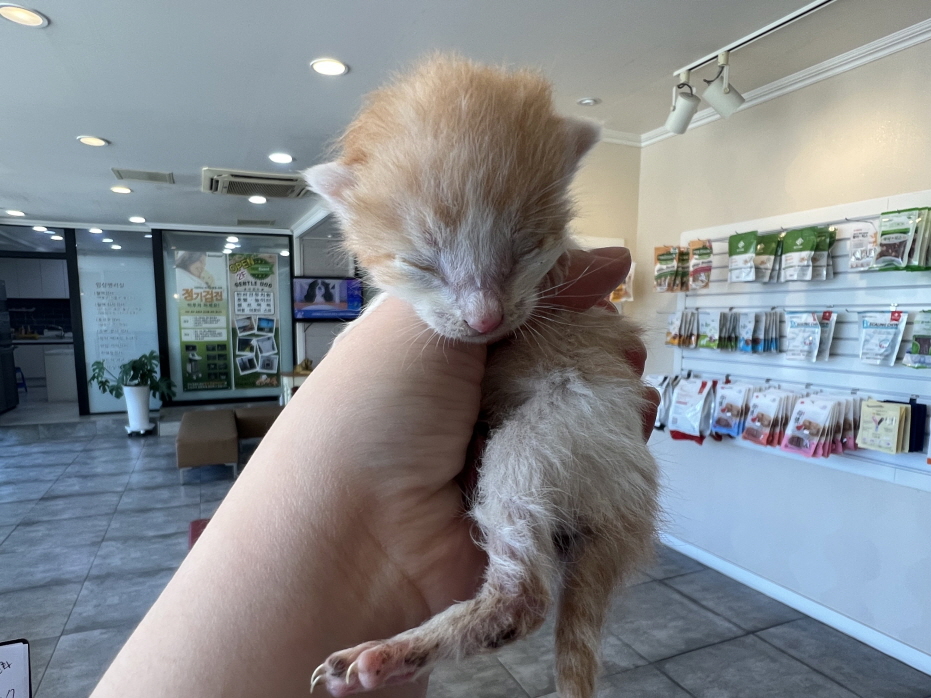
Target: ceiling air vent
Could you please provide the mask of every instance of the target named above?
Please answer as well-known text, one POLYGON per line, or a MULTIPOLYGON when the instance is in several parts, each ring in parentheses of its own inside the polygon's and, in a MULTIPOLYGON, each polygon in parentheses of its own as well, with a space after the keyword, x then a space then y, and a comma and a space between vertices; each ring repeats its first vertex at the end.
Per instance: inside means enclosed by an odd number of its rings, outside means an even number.
POLYGON ((298 175, 283 175, 271 173, 236 171, 211 168, 202 168, 202 190, 206 192, 244 196, 260 195, 270 198, 300 198, 310 193, 303 178, 298 175))
POLYGON ((237 219, 237 226, 258 227, 273 227, 277 220, 248 219, 237 219))
POLYGON ((169 173, 160 172, 112 168, 112 171, 118 180, 131 180, 171 184, 175 183, 173 173, 169 173))

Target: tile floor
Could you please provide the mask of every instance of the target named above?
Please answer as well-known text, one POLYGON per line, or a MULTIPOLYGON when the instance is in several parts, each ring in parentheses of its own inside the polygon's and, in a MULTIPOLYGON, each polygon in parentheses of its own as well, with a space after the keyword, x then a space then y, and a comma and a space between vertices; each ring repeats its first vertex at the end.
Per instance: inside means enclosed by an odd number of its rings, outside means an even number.
MULTIPOLYGON (((32 644, 34 685, 37 698, 84 698, 185 556, 188 522, 212 515, 232 484, 228 468, 199 469, 180 486, 173 456, 173 437, 128 438, 119 435, 119 420, 64 425, 0 428, 0 638, 27 637, 32 644)), ((606 628, 599 697, 694 698, 929 698, 931 678, 751 590, 671 550, 662 549, 657 562, 617 603, 606 628)), ((537 634, 496 654, 437 669, 431 682, 429 698, 555 698, 552 670, 552 623, 537 634)))

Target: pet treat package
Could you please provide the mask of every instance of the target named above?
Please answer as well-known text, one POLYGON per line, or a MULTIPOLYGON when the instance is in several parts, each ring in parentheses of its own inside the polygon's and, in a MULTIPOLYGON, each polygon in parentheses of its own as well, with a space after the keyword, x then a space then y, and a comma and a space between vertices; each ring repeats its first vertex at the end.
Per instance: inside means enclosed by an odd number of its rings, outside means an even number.
POLYGON ((667 323, 667 327, 665 344, 671 346, 680 346, 681 342, 681 336, 683 317, 683 312, 676 311, 669 316, 667 323))
POLYGON ((738 337, 737 348, 738 352, 749 353, 753 353, 754 328, 756 323, 756 313, 750 312, 747 312, 738 314, 738 337))
POLYGON ((754 263, 757 245, 757 231, 741 233, 730 236, 728 242, 729 263, 728 270, 728 282, 751 282, 756 279, 756 275, 754 263))
POLYGON ((833 228, 818 227, 813 229, 816 235, 816 246, 812 258, 812 280, 826 280, 833 277, 833 260, 831 253, 836 237, 836 233, 833 228))
POLYGON ((891 454, 901 453, 907 450, 910 430, 911 412, 909 404, 889 403, 872 400, 865 400, 861 408, 860 428, 857 435, 857 443, 859 447, 891 454))
POLYGON ((677 275, 678 267, 678 248, 674 246, 660 246, 654 248, 654 257, 655 261, 654 272, 654 290, 658 292, 672 292, 676 290, 677 275))
POLYGON ((699 312, 696 310, 684 310, 682 316, 682 325, 680 341, 680 346, 684 348, 695 348, 698 346, 699 330, 699 312))
POLYGON ((722 313, 709 311, 699 311, 699 325, 698 348, 719 349, 720 332, 722 313))
POLYGON ((689 290, 699 290, 708 287, 711 279, 713 260, 713 251, 711 242, 707 240, 691 240, 689 244, 689 290))
POLYGON ((894 365, 907 321, 908 312, 894 310, 881 312, 859 312, 860 336, 860 358, 863 363, 890 366, 894 365))
POLYGON ((848 229, 850 234, 849 241, 849 271, 863 271, 871 268, 879 250, 879 231, 874 223, 867 221, 852 224, 848 229))
POLYGON ((714 392, 715 382, 696 378, 680 379, 675 389, 670 407, 668 425, 670 429, 670 436, 677 440, 691 440, 701 444, 709 433, 714 400, 714 392))
POLYGON ((915 368, 931 368, 931 310, 926 310, 918 313, 914 323, 911 340, 903 360, 903 365, 915 368))
POLYGON ((746 425, 742 434, 742 439, 766 446, 778 446, 782 440, 794 406, 799 397, 797 394, 779 389, 770 389, 753 393, 746 425))
POLYGON ((669 375, 653 374, 644 375, 644 382, 656 389, 660 395, 660 400, 654 425, 654 429, 664 429, 668 420, 670 402, 675 385, 678 379, 669 375))
POLYGON ((879 249, 873 263, 873 269, 904 270, 908 263, 911 246, 920 215, 920 209, 883 213, 880 220, 880 230, 879 249))
POLYGON ((754 259, 755 281, 766 283, 776 281, 778 277, 772 276, 776 265, 776 261, 781 239, 781 233, 777 233, 760 234, 757 239, 756 252, 754 259))
POLYGON ((689 259, 690 251, 688 247, 683 246, 678 248, 677 259, 677 266, 675 286, 674 290, 678 292, 686 292, 690 290, 689 285, 689 259))
POLYGON ((926 208, 920 211, 920 217, 917 223, 908 262, 906 269, 910 271, 921 271, 931 269, 931 259, 929 259, 929 246, 931 246, 931 209, 926 208))
POLYGON ((826 361, 829 359, 830 349, 833 339, 837 317, 836 313, 828 310, 821 313, 819 321, 821 331, 817 354, 817 361, 826 361))
POLYGON ((811 281, 813 276, 813 258, 818 242, 818 236, 815 228, 803 228, 796 230, 788 231, 783 241, 782 266, 780 272, 779 282, 796 281, 811 281))
POLYGON ((747 416, 750 406, 750 400, 754 390, 752 386, 738 383, 728 383, 717 386, 711 425, 711 432, 715 434, 739 437, 744 430, 747 416))
POLYGON ((801 361, 816 361, 821 337, 821 327, 817 313, 811 312, 786 312, 786 359, 801 361))
POLYGON ((811 396, 799 399, 796 404, 780 447, 784 451, 811 457, 828 454, 818 452, 827 441, 828 430, 832 421, 836 421, 836 417, 833 411, 839 409, 838 403, 834 400, 811 396))
POLYGON ((752 353, 763 353, 765 350, 765 336, 766 314, 764 311, 755 313, 752 338, 752 353))

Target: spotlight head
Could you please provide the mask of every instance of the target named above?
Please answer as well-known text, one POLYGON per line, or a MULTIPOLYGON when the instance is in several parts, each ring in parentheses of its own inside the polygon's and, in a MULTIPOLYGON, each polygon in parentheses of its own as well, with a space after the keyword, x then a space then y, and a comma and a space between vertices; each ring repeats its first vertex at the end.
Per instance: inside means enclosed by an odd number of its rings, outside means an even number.
POLYGON ((727 118, 740 108, 746 100, 729 82, 729 52, 724 52, 718 57, 719 70, 717 75, 713 80, 704 80, 708 86, 702 96, 705 101, 723 118, 727 118))
POLYGON ((689 71, 685 71, 679 75, 681 81, 673 90, 673 97, 672 106, 665 125, 667 130, 675 134, 680 135, 685 133, 700 104, 700 98, 695 95, 689 81, 689 71))

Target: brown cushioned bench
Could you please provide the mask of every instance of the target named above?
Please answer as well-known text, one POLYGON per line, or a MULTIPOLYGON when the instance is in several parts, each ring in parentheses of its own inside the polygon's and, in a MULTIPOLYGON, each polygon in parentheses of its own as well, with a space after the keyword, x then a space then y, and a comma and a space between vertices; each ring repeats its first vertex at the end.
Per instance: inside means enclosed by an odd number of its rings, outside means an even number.
POLYGON ((184 483, 184 469, 209 465, 228 465, 233 467, 234 477, 238 476, 239 464, 239 443, 241 439, 261 438, 265 435, 283 408, 277 405, 265 405, 232 410, 226 409, 190 411, 183 414, 176 441, 177 464, 180 480, 184 483))

